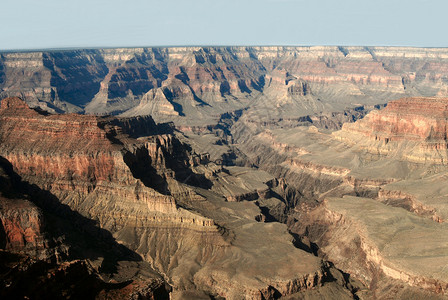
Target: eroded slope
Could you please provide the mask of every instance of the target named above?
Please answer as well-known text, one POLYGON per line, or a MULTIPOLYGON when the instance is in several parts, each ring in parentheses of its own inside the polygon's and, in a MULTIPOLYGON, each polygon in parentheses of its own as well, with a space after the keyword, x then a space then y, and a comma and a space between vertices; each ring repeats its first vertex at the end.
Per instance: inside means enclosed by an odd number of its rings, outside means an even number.
MULTIPOLYGON (((273 177, 248 169, 225 169, 207 161, 207 155, 197 154, 177 138, 169 125, 156 125, 151 118, 118 118, 75 115, 55 115, 31 109, 18 98, 3 99, 0 111, 0 152, 11 164, 24 181, 35 185, 50 197, 39 202, 42 207, 50 208, 62 218, 68 213, 57 206, 65 205, 75 212, 81 214, 87 223, 92 222, 107 233, 112 233, 117 242, 132 250, 155 269, 172 288, 175 296, 182 297, 188 293, 221 296, 231 299, 250 298, 272 298, 327 286, 344 296, 352 294, 342 286, 344 281, 335 281, 331 272, 337 272, 319 258, 294 246, 294 241, 285 224, 260 222, 260 203, 240 200, 253 200, 247 195, 256 195, 260 200, 282 202, 281 198, 273 199, 269 194, 273 177)), ((111 267, 120 269, 120 264, 111 262, 111 267)), ((102 262, 100 258, 93 263, 102 262)))
POLYGON ((294 119, 324 112, 342 112, 348 108, 385 103, 389 99, 407 96, 446 96, 448 90, 446 73, 448 62, 446 49, 383 47, 316 47, 197 47, 100 49, 7 53, 2 53, 0 59, 2 78, 0 82, 1 96, 20 96, 34 106, 38 106, 50 111, 79 112, 101 114, 110 113, 130 116, 151 114, 157 121, 175 121, 177 125, 215 125, 221 114, 250 107, 254 118, 269 121, 281 119, 294 119))
POLYGON ((291 230, 301 236, 304 244, 367 285, 372 292, 357 294, 372 297, 392 297, 408 293, 418 295, 430 292, 446 297, 447 286, 446 273, 447 258, 446 251, 448 232, 445 227, 447 203, 444 190, 446 173, 446 117, 448 100, 444 98, 405 98, 391 102, 385 109, 372 112, 363 119, 351 124, 345 124, 342 129, 333 133, 313 127, 279 128, 273 124, 260 128, 243 115, 232 127, 233 136, 238 143, 238 147, 250 161, 277 177, 285 178, 285 188, 297 191, 295 195, 291 194, 285 215, 289 215, 288 223, 291 230), (407 288, 390 289, 393 285, 410 284, 409 292, 404 292, 407 288), (388 283, 384 276, 390 277, 392 281, 388 283), (423 287, 427 292, 419 291, 423 287))

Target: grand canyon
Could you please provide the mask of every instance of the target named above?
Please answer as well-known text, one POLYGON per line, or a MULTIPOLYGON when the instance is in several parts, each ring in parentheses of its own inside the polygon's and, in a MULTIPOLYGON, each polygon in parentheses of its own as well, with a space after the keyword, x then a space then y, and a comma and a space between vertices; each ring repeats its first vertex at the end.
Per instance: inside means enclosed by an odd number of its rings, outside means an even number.
POLYGON ((315 46, 311 47, 195 47, 86 49, 0 52, 0 298, 169 299, 448 299, 448 123, 448 49, 436 48, 315 46))

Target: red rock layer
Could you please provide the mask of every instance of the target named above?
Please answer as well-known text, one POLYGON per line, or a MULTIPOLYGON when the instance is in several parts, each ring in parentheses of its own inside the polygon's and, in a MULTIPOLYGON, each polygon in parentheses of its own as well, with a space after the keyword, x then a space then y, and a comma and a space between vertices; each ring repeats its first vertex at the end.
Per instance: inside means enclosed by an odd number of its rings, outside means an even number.
MULTIPOLYGON (((131 170, 124 160, 123 155, 128 152, 121 142, 110 140, 108 136, 117 133, 103 129, 104 118, 92 116, 74 115, 47 115, 28 108, 24 102, 17 98, 8 98, 3 100, 0 110, 0 152, 14 167, 16 172, 26 180, 37 184, 42 188, 64 198, 69 197, 72 201, 79 202, 96 189, 105 190, 107 195, 122 198, 124 194, 126 201, 142 202, 147 204, 149 209, 164 212, 175 211, 176 207, 173 198, 161 194, 150 188, 146 187, 134 177, 131 170), (68 192, 76 192, 76 196, 72 195, 68 196, 68 192)), ((161 160, 158 149, 153 149, 150 153, 155 155, 153 161, 157 163, 161 160)))
POLYGON ((403 98, 401 99, 389 102, 386 108, 380 111, 374 111, 367 115, 364 119, 352 124, 345 124, 342 130, 362 133, 371 138, 389 141, 408 140, 431 141, 445 142, 447 137, 448 129, 447 125, 448 109, 448 98, 403 98))
POLYGON ((184 113, 188 118, 188 109, 196 108, 208 110, 208 103, 217 112, 221 113, 247 106, 252 102, 239 103, 264 91, 266 84, 273 72, 280 70, 288 72, 311 87, 318 99, 331 102, 354 97, 352 104, 358 103, 363 104, 370 103, 369 96, 374 96, 375 101, 382 102, 391 94, 406 95, 410 90, 426 96, 428 87, 441 95, 446 94, 446 72, 448 68, 447 49, 363 47, 333 47, 197 47, 108 49, 15 53, 4 53, 0 59, 0 87, 2 96, 21 96, 34 105, 53 111, 58 109, 67 112, 87 111, 97 113, 126 112, 130 115, 146 114, 153 111, 171 116, 184 113), (218 107, 225 102, 226 108, 218 107))
POLYGON ((42 213, 35 205, 28 201, 23 199, 9 199, 0 196, 0 224, 1 224, 4 236, 4 240, 0 242, 4 243, 3 248, 8 251, 31 254, 39 257, 47 248, 43 230, 43 218, 42 213))
POLYGON ((448 159, 448 143, 447 139, 448 131, 448 98, 404 98, 390 102, 386 108, 380 111, 374 111, 370 113, 363 119, 351 124, 344 124, 342 130, 334 133, 335 137, 351 144, 355 144, 364 151, 375 154, 384 155, 389 155, 393 154, 405 160, 420 163, 428 163, 445 164, 448 159))

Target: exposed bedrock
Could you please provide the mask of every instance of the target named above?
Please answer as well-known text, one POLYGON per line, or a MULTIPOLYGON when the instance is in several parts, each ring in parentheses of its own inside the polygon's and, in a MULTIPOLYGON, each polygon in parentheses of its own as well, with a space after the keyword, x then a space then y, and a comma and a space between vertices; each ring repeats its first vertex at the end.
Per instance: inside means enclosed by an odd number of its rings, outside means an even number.
POLYGON ((400 208, 394 208, 372 199, 345 196, 341 198, 327 198, 320 207, 312 211, 299 222, 294 223, 292 230, 307 237, 309 241, 319 246, 319 253, 329 260, 335 262, 336 267, 342 269, 361 281, 370 288, 374 297, 392 297, 395 292, 390 290, 390 286, 405 283, 410 286, 395 290, 396 296, 403 297, 399 295, 408 289, 410 293, 415 293, 415 297, 430 296, 444 298, 447 292, 446 255, 446 245, 444 241, 446 236, 446 228, 431 220, 424 219, 400 208))
POLYGON ((447 49, 376 47, 175 47, 171 48, 128 48, 2 53, 0 59, 0 96, 20 96, 29 103, 49 111, 80 112, 99 114, 121 114, 128 116, 152 114, 157 121, 174 121, 180 125, 215 125, 220 114, 248 107, 253 108, 258 118, 288 118, 301 117, 325 111, 339 112, 362 105, 373 105, 386 102, 390 99, 405 96, 443 96, 447 89, 446 71, 448 64, 447 49))
POLYGON ((391 101, 385 109, 371 113, 362 120, 353 124, 346 124, 341 131, 334 134, 336 137, 349 144, 357 144, 358 149, 374 154, 390 156, 397 156, 404 160, 417 163, 436 164, 445 165, 447 160, 447 126, 446 117, 448 114, 448 98, 404 98, 396 101, 391 101))
MULTIPOLYGON (((38 206, 56 216, 68 220, 92 236, 99 234, 116 243, 118 249, 128 249, 130 257, 125 264, 100 252, 90 261, 97 270, 126 270, 130 264, 135 272, 153 272, 144 279, 155 285, 153 291, 158 289, 155 278, 170 285, 174 295, 201 293, 233 299, 241 299, 242 295, 250 299, 272 299, 312 289, 333 289, 342 296, 352 295, 344 286, 344 281, 334 282, 332 272, 337 272, 319 258, 294 246, 292 237, 284 224, 257 222, 264 201, 282 202, 269 196, 271 177, 246 168, 224 171, 222 167, 208 162, 208 156, 196 153, 173 134, 171 127, 154 123, 151 118, 120 118, 74 115, 55 115, 30 108, 18 98, 3 99, 0 111, 0 154, 10 161, 14 170, 21 178, 38 206), (226 202, 225 195, 242 200, 255 191, 259 197, 258 201, 226 202)), ((29 219, 18 220, 27 228, 33 228, 34 213, 28 213, 29 219)), ((26 234, 21 238, 35 247, 40 246, 38 236, 32 240, 26 234)), ((138 289, 145 283, 135 281, 129 290, 138 289)), ((14 227, 10 236, 18 236, 14 227)), ((81 243, 86 243, 81 236, 76 236, 81 243)), ((110 275, 112 279, 123 274, 118 271, 117 275, 110 275)), ((128 287, 122 289, 124 294, 128 287)))
POLYGON ((64 217, 79 213, 76 224, 89 224, 85 230, 93 235, 99 230, 110 239, 141 258, 121 265, 101 252, 91 261, 93 273, 133 265, 135 270, 150 270, 149 282, 171 285, 173 299, 208 297, 238 299, 243 295, 253 299, 336 295, 340 298, 398 298, 447 297, 446 270, 436 263, 446 263, 447 175, 446 99, 432 96, 446 96, 448 55, 445 49, 365 47, 181 47, 177 48, 141 48, 2 53, 0 57, 0 95, 21 96, 27 103, 13 97, 3 100, 0 112, 0 155, 9 161, 29 190, 37 189, 40 196, 20 195, 21 205, 2 201, 2 247, 28 255, 51 255, 58 249, 59 257, 69 257, 61 243, 45 248, 59 239, 41 233, 48 214, 64 217), (98 115, 57 115, 53 112, 84 112, 98 115), (110 112, 122 117, 101 116, 110 112))
POLYGON ((286 221, 290 230, 298 235, 299 245, 334 263, 336 267, 348 273, 355 280, 360 280, 367 289, 360 288, 356 295, 362 297, 445 297, 447 292, 446 271, 443 267, 446 263, 445 242, 447 235, 445 219, 447 215, 444 184, 447 170, 445 163, 446 149, 440 145, 446 145, 446 114, 448 110, 445 98, 406 98, 390 102, 386 108, 371 112, 364 118, 353 123, 344 125, 340 131, 329 132, 312 127, 281 128, 269 124, 261 126, 244 115, 233 124, 231 131, 233 140, 249 162, 283 180, 276 184, 276 193, 284 196, 286 221))
POLYGON ((55 201, 55 197, 48 192, 21 180, 20 176, 14 172, 13 167, 6 159, 0 157, 0 224, 1 290, 0 295, 6 299, 21 297, 25 298, 30 297, 38 299, 48 297, 82 297, 93 298, 114 295, 114 299, 126 299, 132 294, 143 297, 157 297, 168 300, 168 292, 164 280, 148 264, 143 262, 138 254, 116 243, 111 234, 97 227, 93 221, 83 217, 62 204, 55 201))
MULTIPOLYGON (((43 217, 41 211, 31 203, 25 200, 11 200, 3 198, 1 200, 1 207, 0 218, 2 222, 2 249, 13 252, 29 252, 38 257, 40 256, 40 252, 45 252, 45 240, 43 234, 43 217)), ((41 254, 45 256, 45 253, 41 254)))

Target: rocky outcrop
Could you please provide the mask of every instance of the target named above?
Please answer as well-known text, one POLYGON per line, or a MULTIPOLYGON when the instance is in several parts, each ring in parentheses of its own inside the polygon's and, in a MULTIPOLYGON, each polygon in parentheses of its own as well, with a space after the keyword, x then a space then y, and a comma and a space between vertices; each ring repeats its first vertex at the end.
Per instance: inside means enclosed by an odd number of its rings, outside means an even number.
POLYGON ((47 241, 45 239, 43 227, 43 216, 41 211, 29 201, 22 199, 9 199, 1 197, 0 200, 0 217, 2 228, 2 248, 8 251, 19 253, 28 253, 38 257, 46 258, 47 241))
POLYGON ((103 298, 111 293, 115 298, 126 299, 132 296, 150 297, 156 295, 164 300, 169 295, 162 278, 147 266, 142 265, 139 269, 146 271, 138 276, 128 270, 133 269, 133 264, 138 264, 138 255, 119 245, 114 240, 86 219, 69 210, 60 203, 51 203, 51 194, 25 182, 15 173, 11 164, 0 156, 0 275, 2 279, 0 283, 0 294, 2 298, 31 297, 35 298, 56 297, 74 297, 103 298), (120 264, 127 266, 123 269, 116 267, 120 264), (112 281, 104 278, 114 276, 112 281))
MULTIPOLYGON (((285 225, 259 222, 256 219, 263 204, 248 201, 226 202, 223 196, 242 196, 255 193, 264 200, 269 201, 269 188, 265 183, 273 178, 255 170, 237 169, 232 176, 213 164, 208 165, 208 154, 198 155, 174 135, 169 125, 157 125, 150 117, 120 118, 78 115, 73 114, 57 115, 29 108, 18 98, 3 99, 0 111, 0 153, 10 161, 15 171, 27 185, 37 204, 51 214, 51 218, 63 218, 85 231, 87 236, 103 236, 107 241, 95 246, 92 267, 100 272, 106 270, 112 272, 122 264, 115 256, 115 251, 128 257, 122 268, 126 274, 127 265, 139 263, 137 274, 145 270, 156 270, 177 293, 198 290, 210 295, 238 299, 243 294, 250 298, 273 298, 327 285, 329 274, 319 258, 294 247, 285 225), (120 243, 111 247, 111 241, 120 243)), ((64 227, 58 227, 59 221, 51 228, 59 234, 53 239, 57 245, 64 227)), ((137 280, 118 271, 119 282, 124 286, 123 280, 137 280)), ((70 246, 68 253, 86 253, 77 246, 70 246)), ((75 233, 67 235, 70 242, 80 239, 75 233)), ((148 279, 151 283, 158 276, 152 272, 148 279)), ((136 282, 132 285, 140 291, 141 284, 136 282)), ((270 199, 278 204, 281 200, 270 199)))
POLYGON ((158 121, 172 120, 181 125, 216 124, 220 114, 247 107, 254 107, 257 117, 289 118, 310 115, 324 111, 338 112, 361 105, 384 103, 392 97, 443 95, 446 88, 444 71, 448 64, 446 49, 363 47, 178 47, 174 48, 129 48, 3 53, 0 60, 1 69, 0 96, 20 96, 30 104, 52 111, 123 114, 127 116, 150 114, 158 121))
MULTIPOLYGON (((98 117, 90 116, 58 115, 46 115, 30 109, 19 98, 10 98, 2 101, 2 106, 0 110, 2 121, 2 133, 0 138, 2 142, 2 153, 15 167, 16 172, 29 182, 36 183, 57 195, 75 190, 79 193, 80 199, 70 201, 79 201, 95 190, 105 189, 112 182, 118 184, 117 190, 121 193, 147 204, 149 209, 162 212, 170 212, 176 209, 174 200, 146 187, 133 177, 132 171, 127 165, 122 153, 123 147, 112 141, 107 137, 118 133, 112 131, 108 132, 101 128, 103 119, 98 117), (134 190, 127 187, 134 185, 134 190)), ((128 157, 134 154, 128 150, 128 157)), ((157 149, 153 149, 157 155, 157 149)))
POLYGON ((310 215, 300 223, 296 223, 296 230, 304 232, 312 242, 319 244, 319 249, 330 260, 335 262, 338 268, 342 268, 363 281, 369 286, 375 285, 379 295, 388 283, 384 282, 382 276, 405 282, 412 286, 429 290, 436 294, 446 295, 448 286, 446 280, 446 271, 442 266, 447 258, 444 254, 444 241, 438 234, 446 235, 446 228, 434 222, 413 215, 400 208, 391 208, 372 199, 348 197, 340 198, 328 198, 321 207, 310 213, 310 215), (433 254, 437 256, 437 262, 431 258, 433 254), (420 239, 411 239, 418 235, 420 239))
POLYGON ((19 180, 14 173, 10 164, 2 157, 0 157, 0 248, 10 252, 26 254, 41 259, 46 259, 50 257, 52 253, 49 248, 49 241, 45 231, 45 225, 43 212, 33 203, 27 199, 17 184, 19 180))
MULTIPOLYGON (((98 220, 100 226, 114 232, 128 226, 128 218, 132 217, 136 226, 146 226, 143 224, 163 224, 168 227, 170 223, 180 226, 203 228, 208 227, 213 231, 213 221, 177 208, 175 199, 170 194, 167 178, 190 176, 185 171, 190 162, 190 158, 177 139, 169 135, 153 135, 146 138, 134 139, 124 132, 137 135, 157 130, 145 128, 146 132, 138 131, 138 126, 127 126, 139 122, 125 119, 110 119, 102 117, 73 115, 50 115, 30 109, 19 98, 9 98, 2 101, 0 112, 1 124, 1 153, 14 166, 14 170, 25 180, 51 193, 60 201, 86 216, 98 220), (175 165, 175 171, 169 167, 175 165)), ((152 119, 140 118, 148 126, 156 126, 152 119)))
POLYGON ((232 139, 249 162, 281 179, 276 185, 271 184, 276 194, 284 196, 285 204, 282 210, 270 210, 270 206, 259 219, 265 221, 274 215, 276 219, 286 222, 290 231, 295 234, 298 246, 334 263, 336 267, 348 273, 350 277, 363 283, 355 293, 359 297, 389 298, 394 297, 446 297, 446 271, 430 258, 437 255, 437 261, 447 259, 439 250, 445 246, 438 235, 446 235, 445 221, 447 216, 446 193, 443 183, 446 176, 445 156, 447 151, 442 147, 431 147, 437 144, 445 144, 446 107, 444 98, 406 98, 393 101, 385 108, 370 113, 353 123, 343 125, 342 130, 332 132, 314 127, 286 126, 282 123, 254 121, 251 115, 244 114, 231 126, 232 139))
POLYGON ((445 141, 447 136, 445 119, 448 117, 448 98, 403 98, 399 100, 390 101, 385 109, 370 114, 363 120, 351 125, 346 125, 344 129, 348 131, 354 131, 362 132, 363 134, 376 140, 394 141, 401 140, 411 140, 441 142, 445 141))
POLYGON ((338 138, 350 144, 354 144, 368 152, 383 155, 398 155, 406 160, 419 163, 427 163, 446 164, 447 156, 447 126, 446 117, 448 114, 448 99, 444 98, 403 98, 399 100, 391 101, 386 108, 380 111, 374 111, 367 115, 364 119, 352 124, 346 124, 341 131, 333 134, 338 138), (399 147, 400 144, 407 144, 403 147, 399 147))
POLYGON ((392 206, 401 207, 416 214, 420 216, 427 217, 439 223, 445 222, 444 218, 439 214, 435 208, 420 202, 416 196, 407 193, 401 190, 381 189, 378 194, 378 199, 382 202, 392 206))

